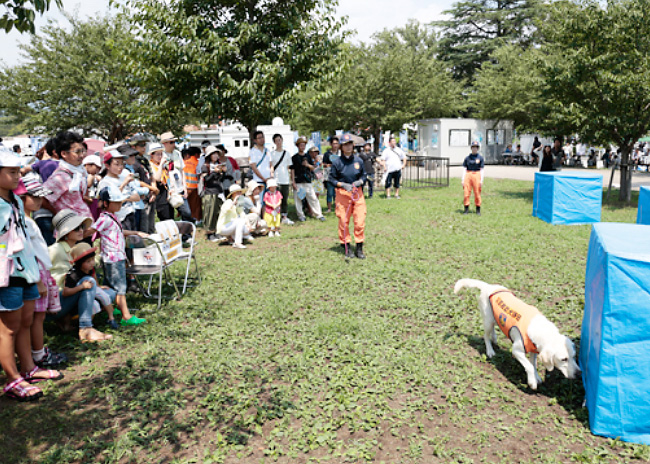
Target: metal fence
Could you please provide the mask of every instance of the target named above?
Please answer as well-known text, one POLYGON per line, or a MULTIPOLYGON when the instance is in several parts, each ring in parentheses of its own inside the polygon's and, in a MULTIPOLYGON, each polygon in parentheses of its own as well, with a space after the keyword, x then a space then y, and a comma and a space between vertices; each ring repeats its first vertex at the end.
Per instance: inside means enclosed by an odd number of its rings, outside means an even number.
POLYGON ((408 188, 449 187, 449 158, 415 155, 409 155, 406 167, 402 173, 401 183, 403 187, 408 188))

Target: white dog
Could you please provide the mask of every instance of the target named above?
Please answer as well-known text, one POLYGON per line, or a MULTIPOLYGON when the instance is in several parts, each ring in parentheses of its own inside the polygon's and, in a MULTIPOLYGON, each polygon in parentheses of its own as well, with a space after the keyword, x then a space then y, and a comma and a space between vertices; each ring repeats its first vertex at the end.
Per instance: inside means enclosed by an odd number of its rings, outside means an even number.
POLYGON ((537 371, 537 357, 548 372, 557 367, 567 378, 572 379, 581 372, 575 360, 575 349, 571 340, 560 333, 556 326, 545 317, 535 308, 514 297, 510 291, 504 287, 490 284, 475 279, 462 279, 456 282, 454 290, 456 294, 465 287, 480 289, 479 306, 483 320, 486 355, 491 358, 495 353, 491 342, 496 343, 495 325, 499 325, 505 335, 509 337, 513 343, 512 351, 513 357, 521 363, 527 374, 527 383, 534 391, 542 381, 537 371), (532 353, 532 363, 526 356, 527 352, 532 353))

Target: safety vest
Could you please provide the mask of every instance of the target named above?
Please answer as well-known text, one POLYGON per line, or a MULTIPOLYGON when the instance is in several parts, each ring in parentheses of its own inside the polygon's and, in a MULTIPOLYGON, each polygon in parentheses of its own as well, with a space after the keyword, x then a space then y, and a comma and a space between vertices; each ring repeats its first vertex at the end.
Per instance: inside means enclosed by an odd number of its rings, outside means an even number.
POLYGON ((187 189, 189 190, 198 188, 199 180, 199 174, 197 174, 197 167, 199 160, 192 156, 186 160, 185 159, 184 172, 185 180, 187 189))
POLYGON ((517 298, 508 290, 500 290, 490 295, 489 298, 495 320, 497 324, 505 335, 512 340, 511 332, 514 330, 518 331, 523 340, 525 349, 527 353, 538 353, 537 348, 528 336, 528 329, 530 322, 536 315, 540 314, 539 310, 533 306, 527 304, 517 298))

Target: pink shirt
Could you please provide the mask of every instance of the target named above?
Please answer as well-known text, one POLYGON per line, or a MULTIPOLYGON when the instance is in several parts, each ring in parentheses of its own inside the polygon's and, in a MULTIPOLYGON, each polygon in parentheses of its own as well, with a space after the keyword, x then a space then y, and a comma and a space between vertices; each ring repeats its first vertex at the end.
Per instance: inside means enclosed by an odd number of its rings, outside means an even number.
POLYGON ((90 209, 83 199, 83 197, 86 193, 87 189, 87 184, 85 181, 81 182, 80 191, 74 192, 69 191, 69 186, 73 176, 70 172, 61 166, 59 166, 43 185, 46 188, 53 192, 45 197, 49 202, 56 212, 66 209, 70 209, 79 215, 84 217, 93 218, 90 209))
POLYGON ((264 196, 265 212, 269 214, 272 214, 274 210, 278 209, 282 200, 282 195, 280 191, 276 189, 276 193, 272 193, 271 191, 267 191, 264 196), (277 204, 278 206, 274 208, 267 205, 270 204, 277 204))
POLYGON ((101 239, 101 256, 104 262, 113 263, 126 260, 126 256, 125 252, 126 244, 121 225, 113 213, 103 212, 92 226, 97 232, 101 239))

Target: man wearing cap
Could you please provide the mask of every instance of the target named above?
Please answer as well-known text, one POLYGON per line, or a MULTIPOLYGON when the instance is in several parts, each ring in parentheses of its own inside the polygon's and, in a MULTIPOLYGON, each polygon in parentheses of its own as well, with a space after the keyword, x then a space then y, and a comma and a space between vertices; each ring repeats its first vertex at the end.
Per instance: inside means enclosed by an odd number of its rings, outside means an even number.
POLYGON ((471 145, 471 153, 465 159, 463 163, 464 168, 462 178, 462 183, 464 194, 463 205, 464 203, 464 210, 463 214, 468 214, 469 210, 471 192, 473 189, 476 208, 476 214, 481 216, 481 191, 484 173, 484 158, 478 153, 479 147, 479 143, 475 141, 471 145))
POLYGON ((381 164, 387 173, 385 186, 386 194, 386 198, 389 199, 391 190, 391 182, 395 189, 395 198, 400 199, 399 192, 402 170, 406 164, 406 155, 401 149, 396 146, 396 141, 394 137, 390 136, 389 141, 389 145, 382 153, 380 160, 381 164))
POLYGON ((336 188, 336 214, 339 219, 339 239, 347 259, 355 256, 360 259, 365 259, 363 248, 365 232, 366 204, 362 189, 366 180, 366 176, 363 161, 360 157, 354 154, 354 142, 350 134, 346 134, 341 137, 342 156, 334 160, 331 169, 329 179, 336 188), (351 235, 349 231, 349 224, 351 216, 354 221, 354 234, 356 249, 353 255, 351 248, 351 235))
POLYGON ((87 175, 82 163, 87 151, 83 144, 83 139, 78 133, 68 131, 58 133, 54 139, 55 151, 60 160, 57 168, 45 182, 44 187, 53 193, 46 196, 43 206, 54 214, 64 209, 70 209, 79 215, 85 217, 91 217, 91 211, 84 199, 88 189, 86 177, 87 175))
POLYGON ((291 177, 292 184, 294 191, 294 197, 296 210, 298 217, 298 221, 305 222, 305 215, 303 211, 302 200, 306 198, 310 208, 319 220, 324 221, 325 219, 323 215, 319 200, 315 193, 312 183, 313 177, 313 172, 317 167, 311 163, 309 155, 304 152, 308 141, 305 137, 299 137, 296 142, 298 149, 298 153, 292 156, 291 177))

